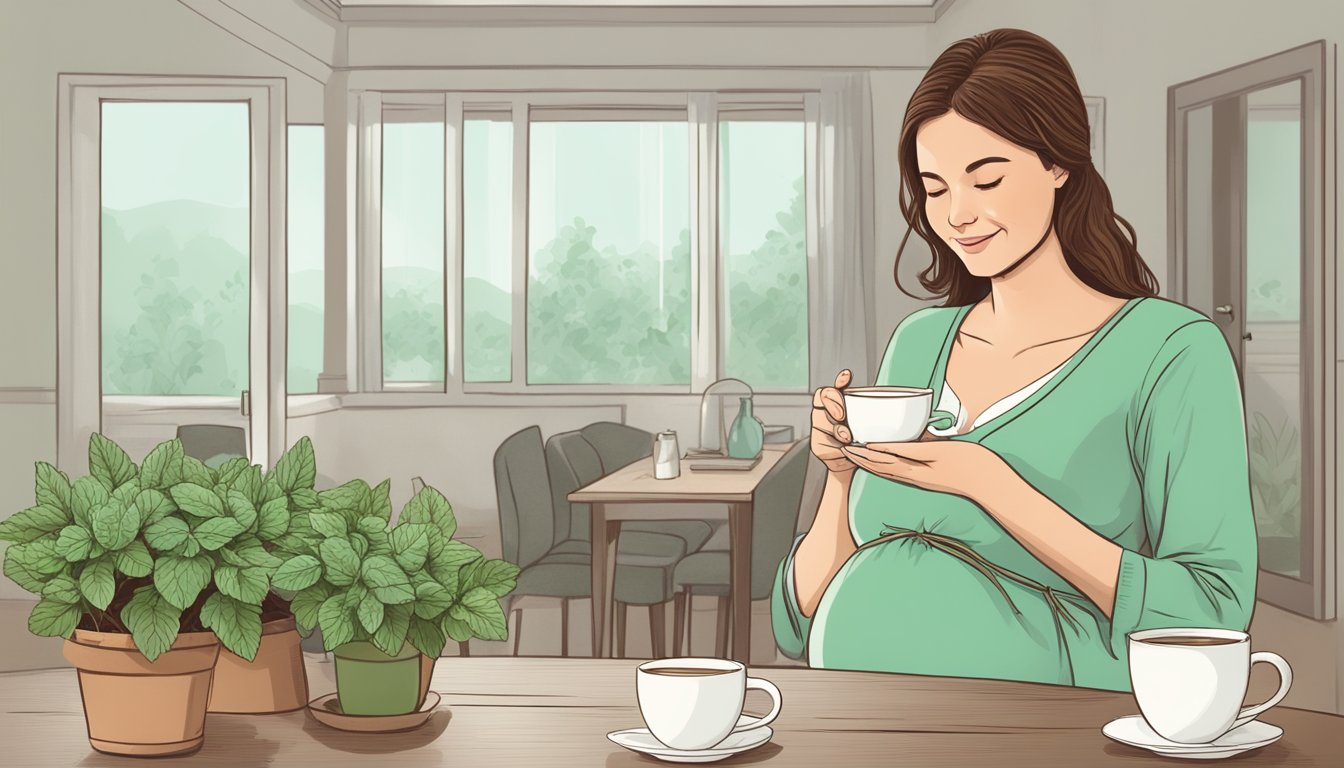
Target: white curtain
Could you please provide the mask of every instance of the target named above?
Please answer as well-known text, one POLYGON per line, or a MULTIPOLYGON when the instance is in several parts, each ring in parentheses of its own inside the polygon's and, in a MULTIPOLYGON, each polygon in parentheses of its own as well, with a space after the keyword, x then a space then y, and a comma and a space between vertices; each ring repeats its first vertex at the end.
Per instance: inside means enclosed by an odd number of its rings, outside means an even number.
POLYGON ((827 77, 819 94, 809 94, 805 100, 808 140, 809 202, 809 335, 811 388, 832 385, 838 371, 848 368, 856 385, 870 385, 877 366, 873 342, 875 258, 874 247, 873 139, 870 83, 867 73, 847 73, 827 77))

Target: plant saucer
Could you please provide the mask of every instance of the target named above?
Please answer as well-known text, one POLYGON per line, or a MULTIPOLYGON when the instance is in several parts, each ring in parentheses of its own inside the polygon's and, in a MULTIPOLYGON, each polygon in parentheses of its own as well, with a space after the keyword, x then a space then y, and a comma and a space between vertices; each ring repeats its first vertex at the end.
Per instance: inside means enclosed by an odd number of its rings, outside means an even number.
POLYGON ((439 694, 430 690, 421 705, 415 712, 393 715, 351 715, 343 713, 336 693, 327 694, 311 701, 307 708, 310 714, 322 724, 344 731, 372 733, 386 733, 410 730, 421 726, 429 720, 440 702, 439 694))

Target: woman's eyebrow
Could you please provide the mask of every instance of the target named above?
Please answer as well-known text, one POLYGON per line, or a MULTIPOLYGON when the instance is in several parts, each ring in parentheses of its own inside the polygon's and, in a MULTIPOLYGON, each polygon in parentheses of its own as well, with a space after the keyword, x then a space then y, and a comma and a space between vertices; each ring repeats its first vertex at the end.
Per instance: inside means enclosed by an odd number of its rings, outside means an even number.
MULTIPOLYGON (((983 158, 973 162, 966 167, 965 171, 968 175, 980 167, 986 164, 994 162, 1010 162, 1005 158, 992 156, 983 158)), ((928 172, 921 172, 920 177, 928 177, 946 183, 939 175, 928 172)))

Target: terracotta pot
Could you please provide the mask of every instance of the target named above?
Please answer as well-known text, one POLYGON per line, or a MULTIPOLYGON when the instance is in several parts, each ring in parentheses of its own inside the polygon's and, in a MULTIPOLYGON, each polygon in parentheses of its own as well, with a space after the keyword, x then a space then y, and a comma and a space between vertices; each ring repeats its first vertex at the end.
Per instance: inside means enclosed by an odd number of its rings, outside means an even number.
POLYGON ((73 638, 65 641, 64 656, 77 668, 90 742, 95 750, 110 754, 134 756, 162 756, 188 753, 199 749, 204 739, 206 706, 220 644, 212 632, 180 634, 167 652, 151 663, 134 645, 129 634, 95 632, 77 629, 73 638))
POLYGON ((437 659, 422 655, 420 657, 420 685, 417 706, 423 705, 430 688, 433 671, 437 659))
POLYGON ((208 712, 242 714, 268 714, 294 711, 305 707, 308 701, 308 689, 299 635, 292 616, 263 624, 259 650, 251 663, 222 647, 216 666, 208 708, 208 712))

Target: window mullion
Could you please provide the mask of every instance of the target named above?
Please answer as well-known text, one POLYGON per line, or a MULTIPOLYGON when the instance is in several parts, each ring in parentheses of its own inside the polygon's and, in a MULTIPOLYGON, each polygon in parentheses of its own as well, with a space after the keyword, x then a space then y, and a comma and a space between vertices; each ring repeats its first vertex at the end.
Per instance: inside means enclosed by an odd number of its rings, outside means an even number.
POLYGON ((444 392, 454 395, 461 395, 464 386, 463 347, 463 257, 463 216, 463 163, 464 127, 463 100, 460 95, 445 94, 445 148, 444 277, 444 302, 445 353, 444 392))
POLYGON ((690 125, 690 171, 693 181, 690 185, 692 310, 691 323, 691 392, 702 392, 718 378, 721 368, 718 326, 720 312, 717 185, 718 171, 718 143, 717 94, 710 92, 688 93, 688 118, 690 125))
POLYGON ((359 355, 360 364, 358 387, 360 392, 379 392, 383 390, 382 322, 382 217, 382 164, 383 110, 381 92, 364 92, 360 97, 359 152, 363 160, 359 165, 358 195, 359 201, 357 279, 357 311, 360 334, 359 355))
POLYGON ((512 184, 512 201, 513 229, 511 241, 512 249, 512 319, 511 328, 512 342, 510 382, 506 385, 509 391, 523 391, 527 384, 527 329, 526 325, 528 248, 529 102, 524 96, 512 100, 513 135, 512 184))

